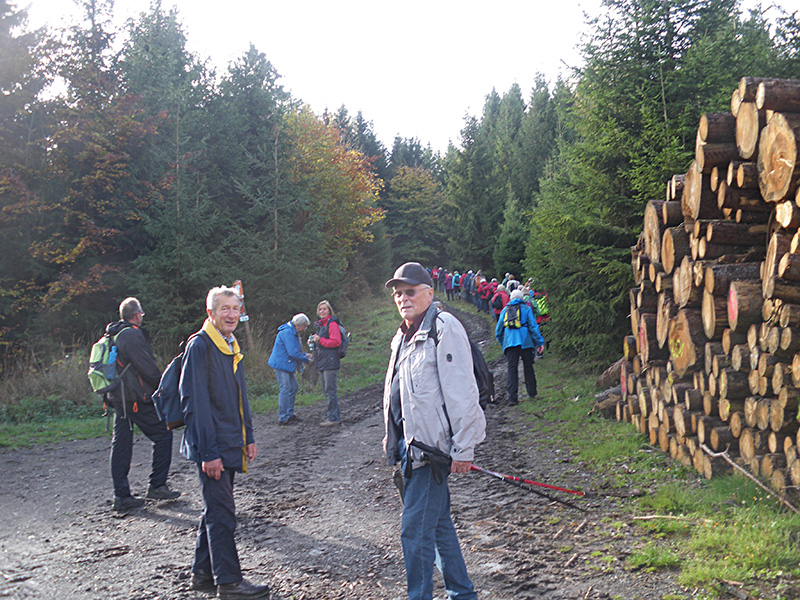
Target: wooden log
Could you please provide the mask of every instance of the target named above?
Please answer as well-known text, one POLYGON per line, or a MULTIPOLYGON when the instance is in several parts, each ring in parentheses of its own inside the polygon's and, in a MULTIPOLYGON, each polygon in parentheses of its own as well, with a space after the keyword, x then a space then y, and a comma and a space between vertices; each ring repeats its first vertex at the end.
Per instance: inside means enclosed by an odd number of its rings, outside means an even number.
POLYGON ((791 327, 786 327, 781 329, 781 334, 779 348, 778 354, 782 357, 790 358, 800 351, 800 329, 791 327))
POLYGON ((679 275, 674 275, 673 280, 673 298, 679 308, 690 308, 699 307, 702 302, 702 296, 701 291, 694 283, 694 263, 687 255, 681 262, 679 275))
POLYGON ((788 229, 797 229, 800 225, 800 209, 793 200, 786 200, 778 203, 775 207, 775 221, 782 227, 788 229))
POLYGON ((754 245, 763 243, 766 239, 767 230, 767 226, 758 224, 754 225, 738 223, 724 220, 713 220, 708 222, 705 235, 707 241, 725 245, 754 245))
MULTIPOLYGON (((738 223, 759 224, 767 224, 770 220, 772 212, 768 210, 759 210, 755 211, 750 209, 744 209, 740 208, 735 211, 732 216, 733 220, 738 223)), ((757 255, 765 252, 765 248, 761 248, 756 251, 756 249, 751 249, 751 253, 754 257, 750 260, 759 260, 757 255)), ((769 206, 765 202, 763 206, 769 206)))
POLYGON ((712 361, 711 369, 713 374, 718 378, 724 369, 731 367, 731 363, 730 356, 725 354, 719 354, 712 357, 712 361))
POLYGON ((632 335, 626 335, 623 341, 623 356, 629 363, 633 358, 636 354, 636 336, 632 335))
POLYGON ((745 374, 750 371, 750 366, 749 362, 750 354, 749 347, 745 344, 739 344, 734 346, 730 353, 731 359, 731 367, 734 371, 745 374))
POLYGON ((746 332, 736 332, 729 328, 723 331, 722 339, 723 351, 726 354, 730 354, 734 345, 745 344, 747 340, 746 332))
POLYGON ((769 212, 771 205, 766 203, 760 196, 758 189, 748 188, 741 188, 723 181, 719 183, 716 192, 717 206, 720 210, 724 209, 739 210, 757 212, 769 212))
POLYGON ((744 189, 758 189, 759 185, 758 170, 757 163, 753 161, 754 162, 743 162, 739 164, 736 173, 736 178, 735 182, 737 187, 744 189))
POLYGON ((800 327, 800 305, 787 303, 783 303, 780 310, 779 319, 779 325, 784 328, 791 328, 800 327))
POLYGON ((790 250, 793 234, 784 230, 777 230, 769 237, 763 271, 761 272, 762 284, 762 291, 763 297, 768 298, 774 297, 768 291, 767 281, 775 282, 774 281, 778 274, 778 269, 781 258, 790 250))
POLYGON ((681 201, 682 196, 685 183, 685 174, 676 174, 671 177, 668 185, 669 195, 669 200, 674 201, 681 201))
POLYGON ((764 346, 764 351, 769 354, 775 355, 780 347, 780 343, 781 331, 779 327, 772 326, 768 326, 764 338, 765 345, 764 346))
POLYGON ((774 203, 793 196, 797 189, 797 185, 800 172, 796 167, 798 133, 800 133, 800 115, 794 115, 790 113, 775 113, 761 132, 758 152, 757 163, 759 175, 759 188, 765 201, 774 203))
POLYGON ((795 460, 789 467, 789 477, 791 481, 793 486, 800 486, 800 460, 795 460))
POLYGON ((671 324, 668 336, 668 345, 675 373, 680 377, 684 376, 688 371, 696 366, 704 355, 703 345, 706 341, 702 334, 702 317, 699 311, 692 309, 680 309, 671 324))
POLYGON ((724 458, 720 457, 709 456, 704 454, 702 458, 702 474, 707 480, 711 480, 712 478, 731 473, 732 467, 724 458))
POLYGON ((735 281, 730 283, 727 307, 729 328, 737 332, 744 332, 754 323, 760 322, 763 302, 761 292, 761 285, 753 281, 735 281))
POLYGON ((776 298, 788 303, 795 304, 800 303, 800 286, 797 282, 785 280, 775 277, 768 277, 762 280, 762 286, 765 298, 776 298))
POLYGON ((744 414, 743 411, 735 411, 730 413, 729 423, 733 435, 737 438, 741 437, 741 433, 745 426, 744 414))
POLYGON ((716 218, 720 214, 717 204, 717 194, 711 190, 709 175, 704 172, 695 159, 691 164, 686 176, 686 183, 682 199, 682 207, 685 218, 695 221, 701 219, 716 218))
POLYGON ((745 399, 744 410, 743 409, 745 421, 748 428, 754 429, 756 427, 757 419, 756 413, 759 399, 757 396, 750 396, 745 399))
POLYGON ((661 247, 660 254, 664 271, 668 274, 672 273, 676 265, 679 265, 683 258, 690 255, 691 251, 689 240, 689 236, 682 224, 674 227, 668 228, 664 231, 661 240, 661 247))
POLYGON ((755 100, 756 107, 760 110, 768 110, 782 112, 800 112, 800 80, 778 79, 765 79, 759 83, 756 93, 755 100))
POLYGON ((663 231, 665 228, 661 211, 664 201, 653 200, 648 202, 645 208, 644 217, 643 236, 645 245, 644 250, 652 262, 660 262, 661 247, 663 231))
POLYGON ((800 254, 792 254, 788 252, 780 258, 778 266, 778 277, 788 281, 800 281, 800 254))
POLYGON ((749 427, 743 429, 739 438, 739 447, 741 456, 748 460, 753 458, 758 455, 764 455, 768 449, 768 435, 762 433, 749 427))
POLYGON ((774 393, 779 394, 786 383, 791 381, 789 373, 790 371, 790 366, 783 363, 779 363, 774 366, 771 381, 772 388, 774 393))
POLYGON ((654 287, 657 294, 668 291, 672 291, 672 276, 668 274, 661 270, 657 275, 654 281, 654 287))
POLYGON ((623 357, 616 361, 603 372, 596 380, 596 387, 600 390, 606 390, 615 386, 620 385, 620 374, 621 376, 623 366, 626 362, 625 358, 623 357))
MULTIPOLYGON (((789 480, 788 467, 775 467, 769 479, 770 486, 780 497, 784 498, 788 496, 790 492, 790 489, 788 484, 789 480)), ((796 494, 792 494, 792 499, 793 499, 796 494)))
POLYGON ((761 475, 766 479, 770 479, 775 469, 781 469, 786 467, 786 456, 782 453, 775 453, 773 454, 767 454, 762 458, 761 465, 761 475))
POLYGON ((697 438, 699 444, 709 444, 711 432, 714 428, 726 425, 717 417, 713 416, 703 416, 698 419, 697 426, 697 438))
POLYGON ((661 209, 661 216, 663 225, 668 228, 680 226, 683 220, 683 215, 680 201, 671 200, 663 203, 661 209))
POLYGON ((732 400, 738 400, 746 398, 750 390, 748 382, 748 375, 736 370, 732 368, 723 369, 719 377, 720 396, 732 400))
MULTIPOLYGON (((713 168, 722 165, 726 165, 731 160, 739 157, 739 150, 735 142, 705 143, 697 136, 695 147, 695 161, 698 167, 704 173, 710 175, 713 168)), ((709 185, 711 183, 709 178, 709 185)))
POLYGON ((746 160, 752 159, 756 154, 759 147, 758 143, 761 130, 765 123, 765 118, 764 113, 759 111, 754 102, 741 102, 736 118, 735 136, 737 149, 740 157, 746 160))
POLYGON ((724 421, 728 422, 733 414, 737 412, 742 412, 744 407, 744 399, 734 400, 726 398, 720 398, 718 405, 718 410, 720 418, 724 421))
POLYGON ((734 118, 738 117, 739 106, 740 108, 742 100, 737 87, 737 89, 733 90, 731 98, 731 113, 734 118))
POLYGON ((762 323, 752 323, 747 331, 747 342, 751 355, 751 369, 757 370, 758 365, 758 357, 761 352, 759 342, 759 334, 762 323))
MULTIPOLYGON (((727 298, 713 295, 706 290, 703 294, 702 308, 701 309, 702 321, 706 337, 710 340, 721 339, 723 330, 728 327, 727 306, 727 298)), ((720 343, 720 353, 722 348, 720 343)))
POLYGON ((686 411, 692 411, 696 412, 701 410, 703 405, 703 392, 697 388, 685 391, 684 396, 684 407, 686 411))
POLYGON ((701 115, 698 127, 698 135, 701 141, 705 143, 716 143, 723 142, 728 143, 735 142, 735 138, 736 118, 731 115, 729 111, 722 113, 705 113, 701 115))
POLYGON ((756 403, 756 426, 759 431, 768 431, 770 427, 770 409, 772 398, 759 398, 756 403))
POLYGON ((677 312, 677 308, 672 300, 665 293, 659 294, 656 316, 656 341, 659 348, 664 348, 667 340, 670 320, 674 317, 677 312))
MULTIPOLYGON (((708 390, 703 395, 703 414, 707 416, 718 416, 719 412, 718 408, 719 404, 719 399, 718 394, 714 391, 712 386, 710 385, 708 390)), ((709 382, 716 380, 713 375, 709 375, 709 382)))
POLYGON ((710 447, 716 452, 721 452, 734 446, 738 447, 738 441, 732 434, 731 428, 726 425, 722 425, 713 428, 710 433, 710 447))
POLYGON ((704 281, 704 287, 706 291, 717 296, 728 296, 730 285, 733 281, 754 281, 760 278, 760 267, 758 262, 747 262, 745 263, 721 264, 711 264, 705 268, 704 281))

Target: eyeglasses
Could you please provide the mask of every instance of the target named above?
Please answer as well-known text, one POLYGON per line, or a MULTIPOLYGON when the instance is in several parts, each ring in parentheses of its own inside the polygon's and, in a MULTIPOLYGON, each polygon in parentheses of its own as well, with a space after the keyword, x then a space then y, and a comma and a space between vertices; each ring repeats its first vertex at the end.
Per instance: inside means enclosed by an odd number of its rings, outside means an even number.
POLYGON ((414 298, 418 293, 431 288, 430 286, 426 286, 418 289, 413 288, 400 290, 396 290, 392 292, 392 296, 396 299, 400 299, 404 295, 410 298, 414 298))

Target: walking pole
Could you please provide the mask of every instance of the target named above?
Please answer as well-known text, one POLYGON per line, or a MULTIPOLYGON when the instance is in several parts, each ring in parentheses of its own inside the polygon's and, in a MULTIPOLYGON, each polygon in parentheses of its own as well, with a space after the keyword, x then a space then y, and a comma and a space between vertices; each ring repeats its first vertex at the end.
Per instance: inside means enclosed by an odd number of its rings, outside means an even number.
MULTIPOLYGON (((551 501, 560 503, 571 508, 584 512, 589 512, 583 508, 575 505, 569 502, 542 492, 532 487, 527 487, 523 484, 529 482, 516 477, 508 476, 500 473, 485 469, 473 464, 471 469, 499 479, 520 488, 536 494, 551 501)), ((563 489, 555 486, 550 486, 546 484, 539 484, 536 482, 531 482, 536 485, 542 485, 549 488, 552 487, 559 490, 563 489)), ((573 490, 567 490, 563 490, 582 495, 586 495, 581 492, 577 492, 573 490)))
POLYGON ((525 479, 510 475, 500 473, 479 467, 473 464, 470 469, 488 473, 499 478, 541 487, 581 496, 586 496, 586 492, 561 487, 525 479))

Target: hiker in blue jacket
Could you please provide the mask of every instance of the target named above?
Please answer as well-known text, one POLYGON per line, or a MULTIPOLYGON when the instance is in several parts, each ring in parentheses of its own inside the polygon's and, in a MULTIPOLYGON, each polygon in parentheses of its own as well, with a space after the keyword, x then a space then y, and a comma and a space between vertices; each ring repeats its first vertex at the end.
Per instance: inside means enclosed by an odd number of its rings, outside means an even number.
POLYGON ((539 354, 543 352, 545 343, 537 324, 532 309, 523 301, 523 292, 517 288, 511 294, 511 299, 499 315, 494 336, 502 346, 508 365, 507 392, 508 390, 507 404, 515 406, 518 402, 518 360, 522 358, 527 393, 532 400, 537 394, 537 387, 534 369, 534 359, 533 354, 534 346, 539 354), (519 320, 505 319, 510 309, 512 316, 517 310, 519 314, 519 320))
POLYGON ((295 377, 295 372, 300 365, 309 363, 312 355, 303 352, 300 340, 299 333, 304 332, 310 322, 309 318, 303 313, 298 313, 289 321, 279 327, 271 355, 268 362, 269 366, 273 368, 279 385, 278 424, 282 426, 296 424, 301 420, 294 414, 294 407, 298 384, 295 377))

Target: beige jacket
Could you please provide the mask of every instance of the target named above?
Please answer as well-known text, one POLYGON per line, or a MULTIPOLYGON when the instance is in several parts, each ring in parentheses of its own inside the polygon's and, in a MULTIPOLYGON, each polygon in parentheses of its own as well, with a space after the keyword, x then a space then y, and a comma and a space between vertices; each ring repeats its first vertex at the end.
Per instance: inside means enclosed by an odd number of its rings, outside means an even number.
POLYGON ((397 437, 389 422, 391 395, 391 384, 396 363, 399 373, 400 394, 404 425, 404 436, 407 449, 412 452, 412 466, 421 466, 421 452, 415 447, 407 447, 411 440, 415 439, 449 454, 455 461, 473 461, 475 447, 485 438, 485 417, 478 401, 478 388, 474 377, 472 357, 467 335, 461 323, 450 313, 439 311, 433 304, 428 310, 419 328, 410 341, 405 342, 403 333, 399 328, 391 343, 392 352, 385 380, 383 403, 386 433, 384 445, 389 466, 398 462, 397 437), (437 318, 438 344, 428 335, 433 318, 437 318))

